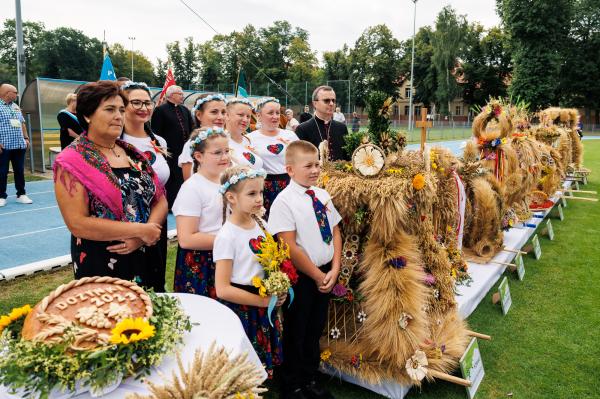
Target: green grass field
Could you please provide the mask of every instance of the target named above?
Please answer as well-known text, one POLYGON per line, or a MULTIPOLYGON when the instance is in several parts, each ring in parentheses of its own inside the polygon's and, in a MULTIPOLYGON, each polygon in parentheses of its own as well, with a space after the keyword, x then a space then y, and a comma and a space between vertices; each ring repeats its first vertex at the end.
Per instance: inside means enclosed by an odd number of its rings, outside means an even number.
MULTIPOLYGON (((479 341, 486 375, 477 394, 477 398, 571 399, 600 398, 600 350, 598 345, 600 321, 600 250, 600 204, 591 202, 569 201, 563 222, 553 217, 555 239, 552 243, 547 237, 540 237, 543 254, 538 262, 532 256, 525 259, 526 273, 524 281, 519 282, 515 275, 508 275, 513 302, 512 307, 507 316, 503 316, 500 307, 491 303, 491 297, 498 284, 491 290, 468 320, 472 330, 492 335, 493 341, 479 341)), ((0 313, 6 313, 13 307, 28 303, 33 305, 56 286, 72 279, 72 272, 67 268, 52 272, 0 283, 0 313)), ((461 399, 466 396, 464 388, 444 382, 425 384, 421 390, 413 389, 406 398, 412 399, 461 399)), ((593 170, 585 190, 600 190, 600 140, 585 141, 585 166, 593 170)), ((349 384, 324 377, 337 398, 367 399, 381 396, 349 384)), ((175 246, 169 252, 168 288, 172 286, 172 266, 175 262, 175 246)), ((275 386, 267 397, 277 398, 275 386)))

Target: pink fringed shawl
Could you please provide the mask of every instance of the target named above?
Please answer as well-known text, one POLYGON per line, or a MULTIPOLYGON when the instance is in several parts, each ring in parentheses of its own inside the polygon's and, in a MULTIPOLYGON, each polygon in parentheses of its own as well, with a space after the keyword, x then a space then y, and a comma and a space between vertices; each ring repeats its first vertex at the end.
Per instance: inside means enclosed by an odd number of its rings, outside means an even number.
MULTIPOLYGON (((122 195, 118 179, 106 159, 96 148, 84 132, 81 136, 62 151, 56 159, 53 168, 55 181, 60 181, 71 194, 76 181, 83 185, 85 189, 107 207, 115 216, 117 220, 127 221, 123 207, 122 195), (68 185, 63 172, 67 172, 73 177, 68 185)), ((143 154, 130 144, 120 140, 116 140, 116 144, 124 149, 133 167, 141 172, 150 174, 155 186, 155 194, 153 200, 153 204, 164 195, 164 189, 160 183, 156 174, 143 154)))

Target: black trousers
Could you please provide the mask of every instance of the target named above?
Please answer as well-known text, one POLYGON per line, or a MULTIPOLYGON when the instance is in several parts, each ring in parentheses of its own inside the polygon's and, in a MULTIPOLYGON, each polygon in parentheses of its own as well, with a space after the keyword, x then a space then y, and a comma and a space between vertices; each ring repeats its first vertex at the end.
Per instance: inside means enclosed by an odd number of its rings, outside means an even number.
POLYGON ((7 182, 9 167, 9 162, 12 163, 14 178, 14 182, 16 190, 16 195, 19 196, 26 194, 25 189, 24 166, 25 161, 26 149, 13 149, 11 150, 3 149, 0 155, 0 198, 7 199, 7 182))
MULTIPOLYGON (((284 360, 281 371, 281 380, 285 391, 290 391, 301 387, 316 377, 320 361, 320 348, 319 341, 326 325, 330 295, 319 292, 316 283, 305 274, 298 272, 299 276, 298 282, 294 287, 295 298, 290 307, 284 304, 283 354, 284 360)), ((319 268, 325 273, 331 270, 331 263, 319 268)))
POLYGON ((156 254, 157 258, 156 261, 144 269, 144 280, 147 288, 153 288, 155 293, 161 293, 165 292, 165 282, 166 266, 168 246, 167 227, 167 221, 165 221, 161 229, 161 235, 159 240, 156 245, 156 254))

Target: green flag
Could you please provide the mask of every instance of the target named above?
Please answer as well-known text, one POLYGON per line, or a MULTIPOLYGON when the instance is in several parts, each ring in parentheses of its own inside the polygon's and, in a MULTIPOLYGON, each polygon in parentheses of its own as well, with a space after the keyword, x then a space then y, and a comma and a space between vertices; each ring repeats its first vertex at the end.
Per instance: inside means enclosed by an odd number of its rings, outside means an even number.
POLYGON ((247 97, 248 97, 248 93, 246 89, 246 83, 245 74, 241 67, 238 75, 238 79, 237 90, 236 96, 247 97))

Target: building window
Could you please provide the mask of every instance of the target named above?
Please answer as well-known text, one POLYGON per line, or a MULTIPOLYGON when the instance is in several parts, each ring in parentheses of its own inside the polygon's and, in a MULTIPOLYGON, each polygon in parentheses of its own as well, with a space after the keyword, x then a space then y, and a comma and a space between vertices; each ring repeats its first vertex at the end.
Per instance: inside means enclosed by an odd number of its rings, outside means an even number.
POLYGON ((409 105, 405 105, 404 108, 404 115, 407 116, 409 115, 409 107, 410 109, 409 105))
POLYGON ((393 117, 397 117, 399 114, 399 108, 397 104, 394 104, 393 109, 393 117))
POLYGON ((405 88, 405 98, 408 99, 410 98, 411 88, 409 87, 407 88, 405 88))
POLYGON ((461 113, 461 106, 459 105, 457 105, 455 109, 455 115, 459 115, 460 117, 461 113))
POLYGON ((414 106, 415 119, 420 119, 421 111, 421 106, 414 106))

